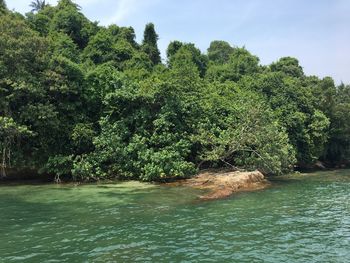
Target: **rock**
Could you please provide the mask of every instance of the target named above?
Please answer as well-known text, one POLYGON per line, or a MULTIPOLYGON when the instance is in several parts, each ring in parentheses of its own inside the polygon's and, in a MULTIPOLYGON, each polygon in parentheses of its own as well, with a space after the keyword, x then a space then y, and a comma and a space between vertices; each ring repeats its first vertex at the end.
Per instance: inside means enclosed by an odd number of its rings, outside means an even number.
POLYGON ((217 172, 207 171, 203 172, 192 178, 178 182, 176 185, 180 185, 192 187, 202 189, 206 189, 210 190, 208 194, 200 197, 201 199, 208 200, 224 198, 229 196, 236 192, 241 191, 245 191, 261 189, 267 187, 269 184, 262 173, 258 171, 248 172, 217 172))
POLYGON ((314 165, 314 167, 315 169, 324 170, 326 169, 325 165, 320 161, 317 161, 314 165))

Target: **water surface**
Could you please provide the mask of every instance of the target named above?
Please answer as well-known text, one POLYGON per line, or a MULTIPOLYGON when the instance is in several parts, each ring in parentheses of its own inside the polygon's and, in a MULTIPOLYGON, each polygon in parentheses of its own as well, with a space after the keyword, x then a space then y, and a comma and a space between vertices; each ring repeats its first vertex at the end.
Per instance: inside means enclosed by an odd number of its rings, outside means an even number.
POLYGON ((207 202, 197 200, 202 191, 181 187, 169 187, 133 182, 116 184, 75 186, 71 185, 0 185, 0 262, 350 262, 350 170, 342 170, 280 177, 274 180, 271 188, 265 190, 237 194, 227 199, 207 202))

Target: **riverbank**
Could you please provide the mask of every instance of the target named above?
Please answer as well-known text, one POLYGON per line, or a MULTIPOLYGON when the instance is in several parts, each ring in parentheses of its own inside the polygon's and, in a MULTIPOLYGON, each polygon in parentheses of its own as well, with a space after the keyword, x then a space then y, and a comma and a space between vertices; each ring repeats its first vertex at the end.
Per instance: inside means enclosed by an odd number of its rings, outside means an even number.
POLYGON ((192 178, 178 181, 171 183, 167 183, 167 185, 174 186, 183 186, 201 189, 207 189, 208 193, 200 197, 203 200, 211 200, 225 198, 237 192, 242 191, 251 191, 263 189, 269 186, 271 184, 260 171, 244 172, 212 171, 203 171, 199 173, 199 174, 192 178))

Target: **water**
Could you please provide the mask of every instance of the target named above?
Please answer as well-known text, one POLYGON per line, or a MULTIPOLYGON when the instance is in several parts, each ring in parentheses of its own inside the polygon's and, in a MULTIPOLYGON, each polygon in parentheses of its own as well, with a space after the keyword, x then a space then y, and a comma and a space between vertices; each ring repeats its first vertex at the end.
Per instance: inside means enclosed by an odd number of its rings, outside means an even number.
POLYGON ((132 183, 76 186, 72 185, 42 185, 0 186, 0 262, 247 262, 350 262, 350 170, 287 176, 274 181, 272 187, 257 192, 241 193, 226 199, 207 202, 197 201, 201 191, 187 188, 172 188, 150 184, 132 183))

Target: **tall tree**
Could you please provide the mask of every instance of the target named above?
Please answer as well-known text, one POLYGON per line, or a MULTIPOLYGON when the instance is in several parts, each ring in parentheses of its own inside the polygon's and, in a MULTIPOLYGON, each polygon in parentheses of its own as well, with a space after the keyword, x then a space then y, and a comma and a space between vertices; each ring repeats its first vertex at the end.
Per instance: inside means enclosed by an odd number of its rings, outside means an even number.
POLYGON ((0 0, 0 14, 5 13, 7 9, 7 6, 5 0, 0 0))
POLYGON ((230 55, 234 52, 234 48, 228 43, 225 41, 213 41, 210 43, 210 47, 208 49, 208 55, 209 59, 215 63, 220 64, 228 63, 230 58, 230 55))
POLYGON ((32 7, 32 10, 30 11, 34 12, 42 10, 46 5, 46 1, 44 0, 36 0, 31 2, 30 7, 32 7))
POLYGON ((153 23, 148 23, 145 28, 144 33, 144 37, 142 45, 142 49, 143 49, 145 53, 147 53, 150 59, 154 65, 159 64, 161 61, 160 52, 157 45, 158 37, 157 33, 155 32, 154 25, 153 23))

